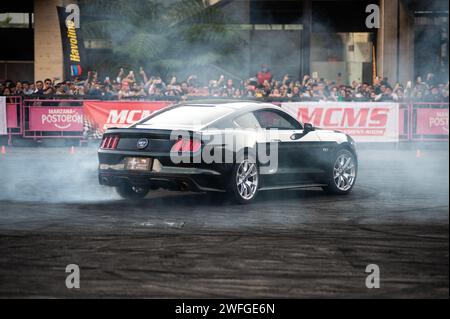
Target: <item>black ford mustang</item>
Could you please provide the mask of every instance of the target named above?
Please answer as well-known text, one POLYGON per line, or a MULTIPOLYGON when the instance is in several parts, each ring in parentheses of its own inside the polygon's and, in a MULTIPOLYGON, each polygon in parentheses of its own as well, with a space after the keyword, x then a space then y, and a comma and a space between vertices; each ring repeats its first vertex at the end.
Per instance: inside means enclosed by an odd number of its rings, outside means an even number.
POLYGON ((150 190, 161 188, 173 190, 186 190, 202 192, 228 192, 238 203, 247 203, 253 201, 259 191, 311 187, 321 187, 331 193, 346 194, 353 188, 357 174, 357 158, 354 142, 351 137, 343 133, 318 129, 307 123, 303 124, 279 107, 268 103, 219 101, 197 102, 196 101, 164 108, 128 128, 123 129, 111 128, 105 132, 99 151, 99 184, 115 187, 120 195, 125 198, 141 198, 146 196, 150 190))

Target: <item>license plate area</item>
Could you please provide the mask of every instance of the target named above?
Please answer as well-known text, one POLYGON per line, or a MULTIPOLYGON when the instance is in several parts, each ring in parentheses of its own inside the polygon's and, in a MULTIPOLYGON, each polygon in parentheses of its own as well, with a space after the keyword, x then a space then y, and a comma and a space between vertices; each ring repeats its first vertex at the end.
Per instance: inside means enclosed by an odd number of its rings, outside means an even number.
POLYGON ((153 160, 151 158, 135 157, 129 157, 125 158, 125 167, 127 170, 136 171, 146 171, 151 170, 153 160))

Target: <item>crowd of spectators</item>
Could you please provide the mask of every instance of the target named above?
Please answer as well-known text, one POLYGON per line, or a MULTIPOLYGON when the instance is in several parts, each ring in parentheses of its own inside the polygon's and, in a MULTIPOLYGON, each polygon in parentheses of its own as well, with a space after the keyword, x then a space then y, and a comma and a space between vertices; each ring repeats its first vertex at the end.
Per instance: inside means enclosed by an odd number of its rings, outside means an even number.
POLYGON ((437 82, 433 74, 429 73, 423 81, 420 76, 414 81, 409 81, 405 84, 398 83, 392 84, 385 78, 378 77, 371 83, 361 83, 354 80, 350 85, 342 83, 340 73, 335 80, 321 79, 306 75, 301 79, 297 79, 287 74, 280 78, 275 78, 264 64, 261 69, 254 77, 242 81, 221 76, 215 80, 211 80, 207 83, 200 83, 194 74, 185 79, 181 80, 174 76, 165 81, 160 76, 148 76, 145 71, 141 68, 137 76, 133 70, 126 73, 122 68, 114 80, 108 77, 100 81, 96 72, 88 72, 87 79, 58 82, 54 79, 47 79, 33 83, 25 81, 19 82, 6 81, 0 84, 0 95, 6 96, 19 95, 34 97, 83 97, 105 99, 134 99, 141 98, 156 99, 173 98, 186 99, 190 97, 243 98, 253 98, 276 101, 280 100, 299 101, 384 101, 405 102, 409 101, 422 102, 449 102, 449 83, 442 84, 437 82))

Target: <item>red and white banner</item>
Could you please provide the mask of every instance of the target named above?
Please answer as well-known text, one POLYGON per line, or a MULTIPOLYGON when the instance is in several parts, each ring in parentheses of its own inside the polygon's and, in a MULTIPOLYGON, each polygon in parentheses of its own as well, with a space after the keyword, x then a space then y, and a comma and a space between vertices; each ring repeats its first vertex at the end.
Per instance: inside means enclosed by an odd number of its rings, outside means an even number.
POLYGON ((29 107, 29 131, 66 131, 68 132, 83 131, 84 127, 83 118, 83 109, 80 107, 44 107, 41 106, 37 107, 29 107))
POLYGON ((437 108, 417 108, 416 110, 417 114, 416 119, 416 135, 449 135, 449 109, 437 108))
POLYGON ((116 101, 112 102, 96 101, 84 101, 84 108, 86 119, 90 124, 91 128, 102 132, 111 127, 123 128, 133 124, 146 117, 152 113, 174 103, 166 101, 116 101))
POLYGON ((6 135, 7 133, 7 124, 6 105, 6 97, 0 97, 0 135, 6 135))
POLYGON ((399 141, 399 105, 395 103, 384 103, 334 102, 290 102, 288 103, 282 103, 281 107, 297 117, 298 120, 304 123, 310 123, 319 128, 342 131, 348 134, 358 142, 395 142, 399 141))

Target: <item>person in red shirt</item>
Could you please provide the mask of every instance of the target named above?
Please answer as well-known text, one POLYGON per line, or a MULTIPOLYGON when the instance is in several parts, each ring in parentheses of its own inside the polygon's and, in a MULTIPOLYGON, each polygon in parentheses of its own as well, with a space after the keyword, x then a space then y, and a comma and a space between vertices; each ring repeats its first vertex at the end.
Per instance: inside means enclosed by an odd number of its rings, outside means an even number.
POLYGON ((257 73, 257 78, 258 84, 259 86, 263 86, 264 82, 267 81, 270 83, 271 79, 272 79, 272 75, 268 68, 266 64, 262 64, 261 66, 261 70, 257 73))

